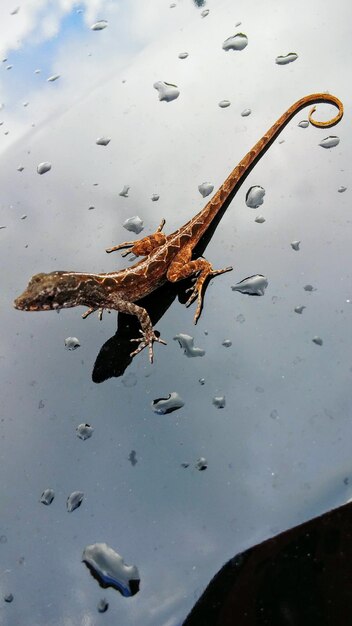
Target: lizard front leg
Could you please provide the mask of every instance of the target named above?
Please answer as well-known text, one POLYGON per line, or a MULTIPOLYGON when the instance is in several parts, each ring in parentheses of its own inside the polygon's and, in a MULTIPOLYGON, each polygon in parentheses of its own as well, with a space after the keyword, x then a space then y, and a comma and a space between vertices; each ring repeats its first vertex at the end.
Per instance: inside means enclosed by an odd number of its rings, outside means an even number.
POLYGON ((180 250, 170 265, 167 274, 167 279, 171 282, 176 282, 194 275, 198 275, 196 281, 193 287, 190 288, 191 294, 186 304, 187 307, 198 297, 197 309, 194 318, 194 322, 196 325, 202 309, 204 294, 204 287, 205 283, 209 278, 232 270, 232 267, 228 267, 218 270, 214 270, 210 262, 203 258, 191 260, 192 254, 192 248, 189 246, 180 250))
POLYGON ((106 249, 106 252, 109 253, 126 248, 131 248, 122 252, 122 256, 126 256, 131 253, 137 256, 145 256, 149 254, 156 248, 164 244, 166 240, 165 234, 161 232, 165 224, 165 219, 162 219, 160 224, 156 231, 152 235, 148 236, 136 241, 132 241, 124 242, 116 246, 111 247, 106 249))
POLYGON ((145 308, 137 305, 135 303, 124 300, 118 296, 111 294, 108 302, 106 308, 117 310, 119 312, 134 315, 138 318, 141 328, 141 338, 131 339, 131 342, 138 342, 139 344, 137 348, 129 356, 133 356, 141 352, 144 348, 148 347, 149 357, 150 362, 153 363, 153 343, 158 342, 166 345, 166 342, 161 339, 154 332, 150 318, 145 308))

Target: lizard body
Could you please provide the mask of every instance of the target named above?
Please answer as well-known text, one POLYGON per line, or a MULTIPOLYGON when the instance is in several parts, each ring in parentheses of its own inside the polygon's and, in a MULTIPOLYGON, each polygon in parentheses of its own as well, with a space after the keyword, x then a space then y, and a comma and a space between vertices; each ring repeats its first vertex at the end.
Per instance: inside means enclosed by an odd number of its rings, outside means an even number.
POLYGON ((206 206, 178 230, 167 236, 162 231, 165 221, 163 220, 155 233, 134 242, 125 242, 106 250, 108 253, 125 248, 124 256, 130 253, 145 257, 133 265, 120 271, 94 274, 68 271, 59 271, 34 275, 23 294, 15 300, 14 305, 19 310, 36 311, 58 309, 83 305, 89 307, 83 318, 96 310, 111 309, 137 316, 141 326, 141 338, 131 340, 140 343, 131 356, 148 346, 150 361, 153 361, 153 341, 164 342, 155 334, 147 310, 135 304, 167 281, 175 282, 194 275, 196 279, 186 306, 199 299, 194 320, 196 324, 201 311, 204 284, 210 277, 232 270, 231 266, 215 271, 210 262, 203 258, 192 259, 193 250, 227 200, 234 189, 245 176, 249 169, 262 155, 267 147, 278 135, 291 118, 306 105, 324 102, 335 105, 338 110, 337 116, 326 122, 313 120, 314 106, 309 115, 309 120, 315 127, 330 127, 339 122, 343 115, 343 104, 333 95, 321 93, 305 96, 290 107, 244 157, 233 170, 206 206))

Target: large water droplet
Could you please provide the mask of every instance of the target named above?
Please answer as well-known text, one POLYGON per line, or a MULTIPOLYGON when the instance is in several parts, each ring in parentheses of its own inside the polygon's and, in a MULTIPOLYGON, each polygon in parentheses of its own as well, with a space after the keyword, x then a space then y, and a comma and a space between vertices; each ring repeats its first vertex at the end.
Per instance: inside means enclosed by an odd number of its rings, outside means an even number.
POLYGON ((264 188, 258 185, 255 185, 250 188, 247 192, 245 201, 247 206, 251 208, 257 208, 261 205, 262 205, 264 200, 265 192, 264 188))
POLYGON ((67 337, 65 340, 65 346, 67 350, 71 351, 76 350, 79 346, 80 348, 80 343, 77 337, 67 337))
POLYGON ((268 285, 268 281, 266 277, 262 275, 254 275, 243 280, 230 288, 234 291, 238 291, 244 294, 250 295, 263 296, 268 285))
POLYGON ((49 489, 45 489, 41 496, 40 501, 42 503, 45 505, 50 505, 52 502, 55 496, 55 493, 53 489, 47 488, 49 489))
POLYGON ((66 503, 68 513, 72 512, 78 508, 79 508, 82 502, 84 497, 84 493, 79 491, 73 491, 68 497, 66 503))
POLYGON ((173 84, 162 81, 156 81, 153 86, 158 92, 160 101, 164 101, 169 102, 176 99, 181 94, 177 86, 173 84))
POLYGON ((348 188, 344 186, 340 186, 338 189, 338 192, 341 193, 345 192, 347 189, 348 188))
POLYGON ((51 170, 52 165, 48 162, 43 162, 39 164, 38 163, 37 170, 38 174, 40 174, 41 175, 46 173, 51 170))
POLYGON ((226 401, 225 396, 217 396, 219 397, 214 397, 212 401, 213 404, 216 408, 221 409, 225 407, 226 403, 226 401))
POLYGON ((184 402, 183 401, 177 392, 172 392, 165 398, 159 398, 152 401, 151 405, 154 412, 161 415, 170 413, 184 406, 184 402))
POLYGON ((335 136, 328 136, 319 143, 319 147, 320 146, 324 148, 330 148, 334 147, 338 145, 340 141, 339 137, 335 136))
POLYGON ((124 185, 122 190, 119 194, 119 196, 124 197, 128 197, 128 192, 130 188, 130 186, 126 185, 124 185))
POLYGON ((208 466, 208 463, 205 457, 201 457, 196 461, 195 466, 197 470, 202 471, 206 470, 208 466))
POLYGON ((231 347, 232 345, 232 341, 228 339, 225 339, 222 343, 223 346, 226 347, 231 347))
POLYGON ((85 440, 91 437, 95 429, 88 424, 86 423, 81 423, 76 429, 77 436, 82 440, 85 440))
POLYGON ((295 53, 291 52, 284 56, 280 56, 276 57, 275 62, 277 64, 281 65, 285 65, 294 61, 298 58, 298 55, 295 53))
POLYGON ((298 126, 302 128, 307 128, 309 125, 309 121, 307 120, 303 120, 298 123, 298 126))
POLYGON ((47 78, 47 82, 54 82, 58 80, 60 78, 60 74, 54 74, 47 78))
POLYGON ((115 551, 105 543, 98 543, 87 546, 83 551, 82 560, 87 566, 94 577, 103 588, 112 587, 119 591, 123 596, 127 597, 135 595, 139 591, 140 579, 138 569, 135 565, 131 566, 126 565, 122 557, 115 551))
POLYGON ((265 222, 266 221, 264 217, 265 216, 260 215, 256 217, 254 221, 261 224, 265 222))
POLYGON ((245 34, 241 33, 238 33, 228 38, 223 42, 222 46, 223 50, 227 51, 230 50, 243 50, 248 44, 248 38, 245 34))
POLYGON ((223 100, 219 102, 218 105, 221 108, 226 108, 230 106, 231 104, 232 103, 228 100, 223 100))
POLYGON ((107 20, 99 20, 99 21, 93 24, 90 28, 91 30, 96 31, 100 31, 105 29, 108 25, 108 24, 107 20))
POLYGON ((178 333, 173 339, 178 341, 180 346, 183 350, 185 355, 188 357, 199 357, 204 356, 206 350, 194 347, 194 338, 188 334, 178 333))
POLYGON ((211 183, 207 182, 204 182, 198 186, 198 189, 203 198, 204 197, 205 197, 212 193, 214 187, 211 183))
POLYGON ((302 314, 304 309, 307 307, 303 305, 299 305, 294 308, 294 311, 299 314, 302 314))
POLYGON ((14 597, 12 593, 8 593, 4 595, 4 601, 7 603, 11 603, 13 601, 14 597))
POLYGON ((293 250, 298 251, 300 248, 300 244, 301 242, 297 240, 292 242, 290 243, 292 244, 290 244, 293 250))
POLYGON ((100 137, 96 139, 96 144, 99 145, 106 146, 110 143, 111 139, 107 137, 100 137))
POLYGON ((127 230, 136 234, 138 234, 142 231, 144 227, 143 220, 138 216, 133 216, 133 217, 126 219, 124 223, 123 222, 123 227, 127 230))

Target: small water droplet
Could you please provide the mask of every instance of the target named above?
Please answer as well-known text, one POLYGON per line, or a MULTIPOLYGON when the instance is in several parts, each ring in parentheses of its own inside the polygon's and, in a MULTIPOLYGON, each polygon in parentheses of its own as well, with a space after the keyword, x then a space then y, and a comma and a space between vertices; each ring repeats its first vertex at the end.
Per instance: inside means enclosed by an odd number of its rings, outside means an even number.
POLYGON ((28 217, 27 216, 25 213, 24 215, 22 215, 20 219, 23 220, 24 220, 28 217))
POLYGON ((345 192, 347 189, 348 188, 344 186, 340 186, 338 189, 338 192, 341 193, 345 192))
POLYGON ((196 461, 195 466, 197 470, 202 471, 206 470, 208 466, 208 463, 205 457, 201 457, 196 461))
POLYGON ((124 197, 128 197, 128 192, 130 188, 130 186, 126 185, 124 185, 122 190, 119 194, 119 196, 124 197))
POLYGON ((299 305, 294 308, 294 311, 299 314, 302 314, 303 310, 307 307, 303 305, 299 305))
POLYGON ((264 388, 260 386, 256 386, 255 391, 258 393, 264 393, 264 388))
POLYGON ((4 601, 8 603, 11 603, 13 601, 14 597, 12 593, 8 593, 4 595, 4 601))
POLYGON ((294 241, 290 243, 292 244, 290 244, 293 250, 298 251, 300 248, 300 244, 301 242, 297 240, 294 241))
POLYGON ((254 221, 261 224, 265 222, 266 221, 264 217, 265 216, 259 215, 261 216, 257 216, 254 221))
POLYGON ((340 140, 339 137, 335 136, 328 136, 319 143, 319 147, 320 146, 324 148, 330 148, 335 147, 339 144, 340 140))
POLYGON ((276 57, 275 62, 276 64, 281 65, 285 65, 290 63, 294 61, 298 58, 298 55, 295 53, 291 52, 286 55, 276 57))
POLYGON ((266 277, 262 275, 255 275, 244 279, 235 285, 231 286, 232 291, 238 291, 244 294, 251 295, 259 296, 263 296, 268 285, 268 281, 266 277))
POLYGON ((264 200, 265 192, 264 188, 258 185, 257 185, 250 187, 250 188, 247 192, 245 200, 247 206, 251 208, 257 208, 261 205, 262 205, 264 200))
POLYGON ((135 565, 129 566, 125 564, 123 558, 115 551, 105 543, 98 543, 87 546, 83 551, 82 560, 87 566, 94 577, 102 587, 112 587, 119 591, 123 596, 127 597, 135 595, 139 591, 140 579, 138 569, 135 565))
POLYGON ((0 538, 0 544, 4 544, 7 543, 7 539, 6 535, 1 535, 0 538))
POLYGON ((307 128, 309 125, 309 121, 307 120, 303 120, 299 122, 298 125, 301 128, 307 128))
POLYGON ((171 3, 169 6, 169 8, 176 8, 177 4, 176 6, 176 3, 171 3))
POLYGON ((100 31, 105 29, 108 25, 108 21, 106 20, 100 20, 92 25, 91 25, 90 29, 94 31, 100 31))
POLYGON ((95 207, 94 206, 90 206, 89 205, 88 210, 92 211, 90 210, 95 210, 95 207))
POLYGON ((275 409, 273 409, 270 414, 270 416, 271 418, 277 420, 275 419, 279 419, 279 415, 277 410, 275 409))
POLYGON ((209 9, 204 9, 201 13, 201 17, 203 18, 207 16, 209 13, 209 9))
POLYGON ((8 227, 4 225, 1 225, 0 227, 0 231, 1 229, 5 229, 8 227))
POLYGON ((313 285, 308 284, 304 286, 304 290, 308 292, 312 292, 316 290, 317 289, 312 286, 313 285))
POLYGON ((41 72, 41 70, 39 69, 37 69, 33 72, 36 74, 40 74, 41 72))
POLYGON ((158 194, 152 194, 151 200, 154 202, 158 201, 160 197, 158 194))
POLYGON ((11 14, 12 16, 18 14, 18 13, 20 10, 20 6, 17 7, 10 12, 10 16, 11 14))
POLYGON ((241 26, 242 22, 240 21, 238 21, 235 25, 236 28, 240 26, 241 26))
POLYGON ((319 336, 315 336, 312 340, 315 344, 320 346, 323 345, 323 340, 319 336))
POLYGON ((226 347, 231 347, 232 345, 232 341, 228 339, 225 339, 222 343, 223 346, 226 347))
POLYGON ((69 513, 72 512, 78 508, 79 508, 83 500, 84 496, 83 492, 77 491, 73 491, 68 497, 66 503, 67 510, 69 513))
POLYGON ((225 396, 219 396, 213 398, 212 403, 216 408, 221 409, 225 407, 226 403, 226 401, 225 396))
POLYGON ((133 467, 134 466, 138 463, 136 456, 136 452, 135 450, 131 450, 130 455, 129 453, 128 459, 133 467))
POLYGON ((245 109, 241 112, 241 116, 244 117, 246 117, 250 115, 252 111, 251 110, 250 108, 247 108, 245 109))
POLYGON ((142 231, 144 227, 143 220, 138 216, 133 216, 127 219, 126 219, 124 223, 123 222, 123 227, 127 230, 136 234, 138 234, 142 231))
POLYGON ((181 467, 186 468, 190 467, 189 466, 189 463, 185 462, 183 463, 181 463, 181 467))
POLYGON ((12 63, 10 66, 9 64, 6 68, 6 70, 11 70, 13 67, 12 63))
POLYGON ((65 346, 67 350, 71 351, 76 350, 79 346, 80 348, 80 343, 77 337, 67 337, 65 340, 65 346))
POLYGON ((107 137, 100 137, 96 139, 96 143, 97 145, 106 146, 110 143, 111 139, 107 137))
POLYGON ((245 318, 243 314, 238 314, 236 318, 236 322, 241 323, 241 324, 245 322, 245 318))
POLYGON ((181 59, 185 59, 190 55, 186 52, 182 52, 178 54, 178 58, 181 59))
POLYGON ((85 440, 91 437, 94 431, 94 428, 89 425, 88 423, 81 423, 76 429, 77 437, 81 439, 81 440, 85 440))
POLYGON ((173 339, 178 341, 180 346, 183 350, 184 354, 188 357, 199 357, 204 356, 206 350, 194 347, 194 338, 188 334, 178 333, 173 339))
POLYGON ((27 101, 23 102, 23 107, 28 107, 29 103, 30 102, 27 101))
POLYGON ((105 598, 101 598, 103 599, 100 599, 97 605, 97 609, 99 613, 104 613, 108 610, 109 604, 105 598))
POLYGON ((24 169, 25 168, 21 165, 17 167, 17 171, 22 172, 24 169))
POLYGON ((222 46, 223 50, 227 51, 230 50, 234 50, 239 51, 244 49, 248 44, 248 38, 245 34, 241 33, 238 33, 228 38, 223 42, 222 46))
POLYGON ((122 377, 121 381, 123 385, 127 388, 131 388, 137 385, 137 376, 133 372, 129 372, 122 377))
POLYGON ((60 77, 60 74, 55 74, 47 78, 47 82, 53 82, 57 81, 60 77))
POLYGON ((41 496, 40 501, 42 503, 45 505, 50 505, 52 502, 55 496, 55 493, 53 489, 47 488, 49 489, 45 489, 41 496))
POLYGON ((226 108, 230 106, 231 104, 232 103, 228 100, 223 100, 219 102, 218 105, 221 108, 226 108))
POLYGON ((205 384, 205 379, 204 378, 200 378, 199 381, 200 384, 203 385, 205 384))
POLYGON ((152 401, 151 405, 155 413, 162 415, 170 413, 184 406, 184 402, 183 401, 177 392, 171 392, 167 397, 163 398, 159 398, 152 401))
POLYGON ((164 101, 169 102, 174 100, 180 96, 180 92, 177 86, 173 84, 162 81, 158 81, 153 84, 153 87, 158 91, 159 97, 159 101, 164 101))
POLYGON ((39 164, 38 163, 37 170, 38 174, 40 174, 41 175, 46 173, 51 170, 52 165, 48 162, 43 162, 39 164))
POLYGON ((211 194, 214 188, 214 187, 211 183, 207 182, 204 182, 198 186, 198 189, 203 198, 211 194))

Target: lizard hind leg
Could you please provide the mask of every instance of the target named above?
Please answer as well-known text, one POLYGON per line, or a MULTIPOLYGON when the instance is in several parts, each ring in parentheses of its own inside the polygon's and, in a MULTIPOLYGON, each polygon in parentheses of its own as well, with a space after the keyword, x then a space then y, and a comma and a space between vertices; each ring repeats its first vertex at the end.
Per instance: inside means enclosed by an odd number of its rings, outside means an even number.
POLYGON ((130 248, 122 253, 122 256, 126 256, 131 253, 137 256, 145 256, 151 253, 153 250, 162 245, 166 242, 166 238, 165 234, 161 232, 163 227, 165 224, 165 220, 163 219, 157 229, 153 234, 136 241, 132 241, 124 242, 115 246, 106 249, 106 252, 109 253, 126 248, 130 248))

